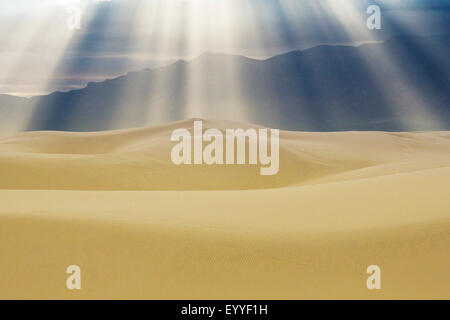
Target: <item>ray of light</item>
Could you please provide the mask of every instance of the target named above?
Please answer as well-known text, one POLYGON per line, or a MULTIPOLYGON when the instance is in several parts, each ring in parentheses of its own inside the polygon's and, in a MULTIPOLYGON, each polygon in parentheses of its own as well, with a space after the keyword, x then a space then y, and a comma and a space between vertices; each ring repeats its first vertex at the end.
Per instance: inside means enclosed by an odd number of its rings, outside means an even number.
MULTIPOLYGON (((192 117, 219 117, 244 121, 255 116, 248 114, 247 106, 252 103, 251 85, 245 81, 250 63, 243 63, 245 58, 229 55, 238 52, 263 59, 283 50, 306 48, 322 43, 345 43, 378 42, 384 33, 366 29, 366 6, 373 1, 331 0, 259 0, 177 0, 127 1, 119 0, 94 5, 89 2, 82 2, 86 30, 79 35, 65 31, 44 32, 49 27, 53 29, 61 10, 47 8, 44 14, 32 20, 33 29, 26 22, 11 24, 21 32, 21 41, 11 38, 0 43, 5 47, 16 47, 22 55, 13 54, 14 59, 0 74, 0 80, 7 82, 21 70, 40 70, 29 64, 28 52, 47 53, 41 48, 52 49, 48 60, 39 76, 42 81, 39 91, 51 91, 54 79, 60 76, 83 77, 77 64, 69 59, 83 55, 92 60, 84 64, 84 70, 93 65, 93 57, 123 58, 123 69, 131 69, 133 60, 149 61, 153 59, 181 60, 167 68, 150 70, 135 77, 131 76, 114 90, 117 106, 104 120, 104 126, 123 127, 138 124, 158 123, 192 117), (146 98, 146 105, 131 109, 129 104, 141 103, 136 97, 146 98), (220 68, 221 76, 212 79, 212 75, 220 68), (195 58, 207 50, 217 54, 208 53, 195 58), (227 57, 218 53, 228 53, 227 57)), ((378 90, 386 103, 382 108, 392 108, 393 113, 407 112, 401 117, 405 130, 416 127, 421 123, 427 123, 432 127, 441 127, 440 121, 427 106, 427 97, 408 77, 403 70, 404 66, 395 53, 385 49, 378 52, 362 49, 353 62, 354 67, 370 68, 369 80, 378 90), (396 87, 390 85, 386 70, 397 76, 396 87), (384 63, 380 69, 372 63, 373 56, 384 63), (398 105, 407 106, 399 112, 398 105)), ((308 99, 299 102, 302 112, 300 121, 313 121, 314 114, 307 105, 320 100, 319 93, 324 89, 315 66, 309 66, 315 58, 307 55, 298 60, 296 55, 294 64, 305 77, 292 79, 307 92, 308 99)), ((340 109, 320 106, 324 121, 348 122, 340 109)), ((395 19, 395 26, 400 32, 408 32, 415 28, 410 18, 395 19)), ((261 117, 278 118, 281 124, 285 116, 268 104, 261 113, 261 117)), ((288 80, 281 84, 262 79, 261 83, 269 90, 289 86, 288 80)), ((268 63, 270 72, 278 72, 276 61, 268 63)), ((425 48, 419 55, 436 60, 425 48)), ((337 83, 332 89, 337 94, 345 88, 337 83)), ((71 115, 66 121, 77 119, 77 115, 71 115)), ((339 47, 334 58, 339 61, 339 47)))

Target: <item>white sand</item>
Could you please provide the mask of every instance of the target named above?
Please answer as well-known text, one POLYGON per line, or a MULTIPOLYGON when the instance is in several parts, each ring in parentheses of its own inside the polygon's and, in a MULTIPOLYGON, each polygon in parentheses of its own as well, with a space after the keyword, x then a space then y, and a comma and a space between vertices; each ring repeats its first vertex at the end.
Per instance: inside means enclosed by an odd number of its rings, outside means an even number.
MULTIPOLYGON (((98 133, 66 133, 44 132, 23 133, 0 141, 0 298, 53 298, 242 299, 358 298, 362 299, 421 298, 450 299, 450 132, 402 133, 362 132, 328 133, 281 132, 280 173, 272 177, 260 177, 258 167, 240 166, 174 166, 170 159, 172 129, 193 126, 191 120, 160 127, 98 133), (66 267, 74 263, 82 268, 82 291, 70 291, 65 288, 66 267), (382 290, 369 291, 366 287, 366 267, 373 264, 380 265, 382 272, 382 290)), ((242 125, 219 121, 207 121, 203 126, 223 129, 242 125)))

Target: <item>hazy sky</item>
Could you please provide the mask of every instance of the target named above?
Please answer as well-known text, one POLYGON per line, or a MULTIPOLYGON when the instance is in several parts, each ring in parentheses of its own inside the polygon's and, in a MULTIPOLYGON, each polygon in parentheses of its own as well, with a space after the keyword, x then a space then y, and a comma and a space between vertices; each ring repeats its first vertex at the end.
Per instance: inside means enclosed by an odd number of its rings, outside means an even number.
POLYGON ((113 0, 109 1, 83 0, 0 0, 0 92, 25 96, 45 93, 56 90, 67 90, 85 85, 86 81, 93 81, 115 76, 134 70, 166 64, 180 58, 191 58, 205 51, 227 52, 261 58, 296 49, 302 49, 323 43, 357 44, 362 42, 379 40, 391 35, 420 35, 449 34, 450 5, 448 0, 113 0), (371 4, 379 4, 382 9, 382 31, 372 31, 366 28, 366 9, 371 4), (70 30, 66 23, 78 7, 82 10, 80 30, 70 30))

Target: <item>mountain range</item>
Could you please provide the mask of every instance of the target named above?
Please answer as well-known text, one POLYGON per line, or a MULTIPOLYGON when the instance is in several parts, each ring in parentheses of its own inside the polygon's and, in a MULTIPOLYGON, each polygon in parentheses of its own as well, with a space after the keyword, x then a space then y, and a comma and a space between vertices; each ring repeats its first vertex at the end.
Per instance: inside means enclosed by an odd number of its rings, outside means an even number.
POLYGON ((21 131, 53 130, 70 131, 95 131, 145 126, 149 124, 181 120, 190 117, 219 118, 244 121, 286 130, 315 131, 379 130, 390 131, 437 130, 450 130, 450 85, 449 36, 435 37, 395 37, 380 43, 373 43, 360 46, 324 45, 301 51, 294 51, 263 60, 250 59, 242 56, 207 52, 190 61, 180 60, 168 66, 134 72, 112 79, 88 84, 85 88, 66 92, 55 92, 47 95, 28 98, 0 95, 0 127, 3 135, 21 131))

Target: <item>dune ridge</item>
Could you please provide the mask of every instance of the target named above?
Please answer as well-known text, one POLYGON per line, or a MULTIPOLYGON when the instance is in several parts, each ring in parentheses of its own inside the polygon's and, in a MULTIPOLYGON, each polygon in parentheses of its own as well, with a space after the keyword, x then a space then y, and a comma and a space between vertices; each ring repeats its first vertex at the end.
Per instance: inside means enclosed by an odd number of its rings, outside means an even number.
MULTIPOLYGON (((178 127, 192 128, 193 119, 158 127, 93 133, 39 132, 23 133, 0 140, 0 298, 19 299, 273 299, 450 299, 450 196, 450 132, 343 132, 317 133, 284 131, 280 133, 280 170, 277 176, 261 177, 257 167, 239 166, 174 166, 170 160, 170 133, 178 127), (76 264, 82 268, 83 286, 79 292, 65 289, 66 266, 76 264), (366 289, 366 267, 374 263, 382 269, 382 290, 366 289)), ((203 127, 221 129, 254 126, 219 120, 205 121, 203 127)))
MULTIPOLYGON (((426 168, 449 164, 450 134, 445 132, 390 133, 380 132, 346 132, 324 133, 290 132, 282 131, 280 135, 280 172, 275 176, 259 176, 257 166, 175 166, 170 159, 171 148, 176 144, 170 142, 170 135, 176 128, 188 128, 192 131, 193 119, 158 127, 89 133, 55 132, 28 132, 0 140, 0 189, 56 190, 220 190, 265 189, 308 184, 316 180, 326 182, 328 176, 341 175, 357 170, 359 175, 365 176, 364 170, 372 172, 375 167, 379 168, 377 175, 382 173, 386 165, 391 165, 390 173, 426 168)), ((249 128, 258 126, 222 121, 203 121, 204 129, 249 128)))

